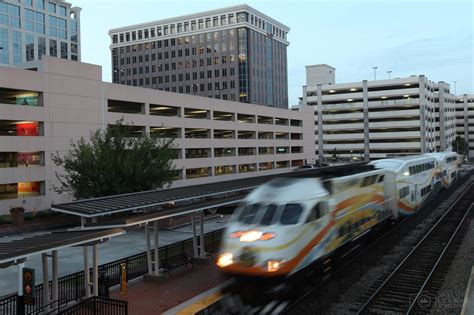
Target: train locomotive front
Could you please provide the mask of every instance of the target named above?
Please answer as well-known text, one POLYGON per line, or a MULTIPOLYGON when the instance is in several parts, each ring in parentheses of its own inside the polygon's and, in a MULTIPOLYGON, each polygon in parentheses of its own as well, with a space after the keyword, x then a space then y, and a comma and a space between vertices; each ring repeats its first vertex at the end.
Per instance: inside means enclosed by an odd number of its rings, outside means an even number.
POLYGON ((392 216, 392 212, 385 203, 384 178, 384 170, 374 170, 371 165, 366 171, 356 171, 349 175, 322 179, 318 177, 300 178, 284 178, 276 179, 257 188, 247 196, 244 202, 234 213, 227 228, 224 232, 221 253, 217 260, 217 265, 227 274, 257 278, 287 277, 312 264, 319 259, 331 253, 367 232, 385 218, 392 216))
POLYGON ((297 270, 302 264, 307 252, 311 249, 309 245, 312 241, 316 242, 327 234, 329 219, 324 214, 327 210, 324 205, 329 192, 325 189, 319 180, 312 178, 301 179, 281 178, 259 187, 249 194, 241 206, 234 213, 224 233, 222 252, 217 261, 217 265, 227 274, 263 277, 287 276, 297 270), (304 224, 312 213, 319 216, 318 220, 311 220, 311 224, 304 224), (318 204, 318 213, 310 211, 318 204))

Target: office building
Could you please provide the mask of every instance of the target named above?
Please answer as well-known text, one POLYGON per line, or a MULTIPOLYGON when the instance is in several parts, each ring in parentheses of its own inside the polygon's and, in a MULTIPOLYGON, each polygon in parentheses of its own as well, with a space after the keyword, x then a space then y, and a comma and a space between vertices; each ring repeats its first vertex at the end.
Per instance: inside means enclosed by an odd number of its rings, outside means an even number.
POLYGON ((124 123, 131 124, 130 131, 134 134, 148 134, 168 138, 175 138, 175 164, 178 170, 174 187, 286 172, 314 159, 314 128, 311 108, 301 112, 263 106, 251 106, 242 103, 102 82, 102 71, 100 66, 48 57, 20 66, 37 71, 0 66, 0 204, 1 214, 8 213, 10 207, 23 206, 29 211, 46 209, 53 203, 72 201, 69 194, 57 194, 52 187, 59 185, 54 173, 59 170, 51 160, 51 153, 63 154, 69 150, 71 142, 83 137, 88 139, 92 131, 112 125, 123 117, 124 123))
POLYGON ((418 154, 452 149, 452 142, 456 136, 456 97, 450 93, 449 85, 444 82, 434 82, 422 75, 384 80, 364 80, 360 82, 335 83, 335 68, 323 64, 306 67, 306 84, 303 88, 302 104, 314 107, 315 117, 315 134, 316 154, 321 161, 335 158, 350 160, 367 160, 393 156, 418 154))
POLYGON ((0 4, 0 66, 14 65, 29 61, 39 60, 46 56, 80 61, 80 13, 81 9, 61 0, 2 0, 0 4))
POLYGON ((111 39, 112 71, 113 82, 126 85, 140 86, 174 92, 248 103, 258 104, 281 108, 288 108, 287 55, 287 42, 288 27, 247 5, 239 5, 230 7, 151 22, 112 29, 109 33, 111 39))

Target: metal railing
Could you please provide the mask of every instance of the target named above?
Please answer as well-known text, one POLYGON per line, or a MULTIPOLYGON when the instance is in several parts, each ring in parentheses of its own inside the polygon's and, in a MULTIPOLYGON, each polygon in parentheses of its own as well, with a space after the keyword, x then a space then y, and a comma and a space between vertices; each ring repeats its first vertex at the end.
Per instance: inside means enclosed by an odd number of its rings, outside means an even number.
MULTIPOLYGON (((107 281, 106 286, 111 287, 120 284, 120 265, 125 262, 127 271, 127 281, 135 279, 148 273, 146 252, 137 254, 106 263, 99 266, 99 274, 104 274, 107 281)), ((58 278, 58 284, 59 298, 58 302, 53 302, 55 308, 59 308, 63 307, 69 303, 80 299, 85 296, 84 279, 84 270, 58 278)), ((184 252, 192 256, 193 252, 193 240, 190 238, 179 242, 159 247, 159 252, 160 259, 166 259, 183 253, 184 252)), ((212 254, 217 252, 219 248, 223 229, 220 229, 204 234, 205 246, 205 251, 212 254)), ((0 314, 5 315, 15 315, 18 296, 16 293, 3 297, 0 301, 0 314)), ((43 304, 43 284, 36 285, 36 305, 27 305, 25 309, 25 314, 40 314, 48 306, 43 304)), ((49 281, 50 293, 53 282, 49 281)), ((90 275, 92 278, 92 269, 90 269, 90 275)))
POLYGON ((128 315, 128 305, 127 301, 124 301, 101 297, 94 296, 78 303, 71 307, 58 312, 58 315, 95 315, 99 314, 116 315, 128 315))

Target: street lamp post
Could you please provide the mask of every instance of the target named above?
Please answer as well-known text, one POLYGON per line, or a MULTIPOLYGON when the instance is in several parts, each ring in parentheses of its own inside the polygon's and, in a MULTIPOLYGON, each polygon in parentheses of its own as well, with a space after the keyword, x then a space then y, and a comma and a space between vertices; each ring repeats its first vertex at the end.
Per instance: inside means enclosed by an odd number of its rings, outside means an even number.
POLYGON ((374 80, 376 80, 376 70, 379 68, 376 66, 371 67, 373 68, 374 72, 374 80))
POLYGON ((388 72, 387 70, 388 76, 389 80, 391 78, 391 74, 392 72, 390 69, 388 72))
POLYGON ((454 93, 456 96, 457 92, 456 86, 458 81, 454 81, 454 93))

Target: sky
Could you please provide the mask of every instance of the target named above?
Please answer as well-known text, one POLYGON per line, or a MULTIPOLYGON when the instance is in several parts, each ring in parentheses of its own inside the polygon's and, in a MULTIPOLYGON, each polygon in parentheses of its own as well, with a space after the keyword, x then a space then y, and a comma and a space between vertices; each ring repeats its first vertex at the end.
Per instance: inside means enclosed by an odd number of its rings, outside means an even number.
POLYGON ((103 66, 103 80, 111 82, 111 63, 109 29, 157 20, 245 3, 290 27, 288 56, 289 105, 297 105, 305 80, 305 65, 325 63, 336 68, 336 83, 350 82, 373 79, 373 67, 377 66, 377 78, 387 78, 390 70, 392 78, 423 74, 433 81, 443 81, 449 83, 453 93, 455 84, 457 94, 474 94, 474 44, 473 40, 474 24, 474 5, 472 0, 287 0, 260 0, 241 2, 220 0, 68 0, 75 6, 81 7, 81 29, 82 61, 103 66))

